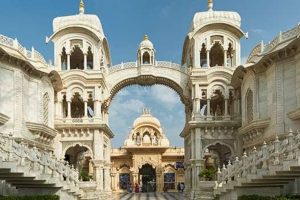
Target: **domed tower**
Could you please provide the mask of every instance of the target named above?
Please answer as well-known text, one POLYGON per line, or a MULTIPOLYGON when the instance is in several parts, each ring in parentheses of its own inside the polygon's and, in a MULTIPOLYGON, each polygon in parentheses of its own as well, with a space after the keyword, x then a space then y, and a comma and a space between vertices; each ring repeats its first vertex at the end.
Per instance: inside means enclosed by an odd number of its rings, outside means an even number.
POLYGON ((160 147, 164 147, 168 148, 169 146, 169 141, 163 132, 161 126, 160 121, 156 118, 151 115, 149 109, 143 109, 143 111, 142 115, 135 120, 133 124, 132 130, 129 135, 127 140, 125 141, 124 146, 128 148, 131 147, 135 147, 139 146, 140 148, 147 147, 145 148, 153 147, 155 148, 160 147))
POLYGON ((57 71, 61 71, 77 69, 82 70, 98 70, 109 67, 111 63, 110 53, 108 43, 106 38, 100 21, 97 15, 85 14, 84 4, 83 0, 80 0, 79 13, 80 14, 69 16, 58 17, 53 20, 53 32, 52 36, 47 41, 53 41, 54 45, 54 62, 57 71))
POLYGON ((241 29, 241 17, 237 12, 225 11, 213 11, 213 4, 212 0, 208 0, 208 11, 204 12, 197 12, 194 16, 189 32, 184 43, 182 59, 182 65, 186 65, 187 67, 200 68, 207 68, 219 66, 228 67, 234 67, 240 65, 240 39, 244 36, 244 32, 241 29))
POLYGON ((198 12, 194 15, 190 29, 184 43, 182 58, 182 65, 188 67, 190 75, 193 105, 191 115, 188 124, 181 135, 185 141, 185 153, 186 179, 186 191, 191 193, 195 197, 200 197, 202 193, 199 190, 199 172, 205 167, 204 152, 208 152, 214 159, 214 165, 215 169, 226 163, 241 152, 237 130, 240 125, 240 120, 235 116, 239 116, 238 94, 234 94, 234 90, 230 84, 234 70, 240 63, 240 39, 245 35, 241 28, 241 17, 237 12, 225 11, 213 11, 213 0, 208 0, 208 11, 202 12, 198 12))
POLYGON ((140 43, 137 55, 138 56, 137 60, 138 62, 138 66, 145 65, 154 65, 155 63, 155 51, 154 47, 152 43, 149 39, 147 35, 145 35, 144 38, 144 40, 140 43))
POLYGON ((111 64, 108 43, 106 39, 98 16, 84 13, 84 2, 80 0, 79 13, 80 14, 55 18, 53 22, 53 35, 48 39, 54 42, 54 57, 56 69, 62 77, 63 89, 55 94, 55 127, 58 131, 55 141, 55 153, 66 160, 71 164, 85 169, 88 174, 97 182, 97 190, 102 193, 110 191, 110 156, 111 144, 110 139, 114 136, 108 125, 108 114, 102 108, 106 87, 104 79, 107 69, 111 64), (76 164, 76 159, 84 155, 90 155, 82 159, 82 167, 76 164), (80 152, 85 152, 85 154, 80 154, 80 152))

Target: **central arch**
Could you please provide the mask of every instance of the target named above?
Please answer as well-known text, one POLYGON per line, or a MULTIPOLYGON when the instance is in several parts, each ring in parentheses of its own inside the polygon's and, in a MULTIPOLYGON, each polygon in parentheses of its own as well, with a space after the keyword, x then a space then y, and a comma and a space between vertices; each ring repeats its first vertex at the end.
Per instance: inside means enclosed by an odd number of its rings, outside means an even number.
POLYGON ((151 86, 157 84, 164 85, 174 90, 180 97, 181 102, 186 106, 186 112, 192 109, 191 92, 188 88, 190 83, 189 75, 186 68, 181 67, 180 65, 168 62, 161 61, 157 61, 155 65, 145 66, 137 66, 137 63, 123 63, 119 65, 114 66, 110 68, 109 73, 107 77, 107 87, 108 93, 107 97, 104 101, 105 107, 102 109, 107 110, 112 100, 117 93, 123 88, 133 85, 151 86))

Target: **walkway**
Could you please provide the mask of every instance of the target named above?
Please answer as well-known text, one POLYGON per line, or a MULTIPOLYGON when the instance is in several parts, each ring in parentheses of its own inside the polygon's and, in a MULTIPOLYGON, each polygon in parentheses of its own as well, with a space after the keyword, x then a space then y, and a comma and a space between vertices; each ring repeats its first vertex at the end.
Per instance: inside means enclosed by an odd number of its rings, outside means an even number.
POLYGON ((185 199, 182 193, 171 193, 173 192, 167 193, 158 193, 159 192, 155 193, 119 193, 115 193, 113 196, 113 200, 185 200, 185 199))

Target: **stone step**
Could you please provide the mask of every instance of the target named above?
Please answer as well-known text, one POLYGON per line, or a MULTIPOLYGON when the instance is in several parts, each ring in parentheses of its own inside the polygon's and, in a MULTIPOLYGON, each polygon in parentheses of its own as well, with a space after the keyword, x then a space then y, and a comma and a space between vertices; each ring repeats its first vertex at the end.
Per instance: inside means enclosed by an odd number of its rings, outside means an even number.
POLYGON ((289 175, 300 176, 300 171, 276 171, 276 175, 289 175))
POLYGON ((36 178, 34 177, 27 177, 21 176, 23 177, 8 177, 4 179, 7 181, 19 181, 17 180, 21 181, 19 180, 26 181, 24 180, 28 181, 32 181, 36 178))
POLYGON ((300 171, 300 166, 292 166, 291 168, 290 166, 290 171, 300 171))
POLYGON ((0 173, 0 179, 2 179, 2 180, 7 178, 8 177, 23 177, 23 173, 16 173, 18 172, 13 173, 9 172, 11 173, 0 173))
POLYGON ((55 184, 13 184, 13 186, 15 186, 17 188, 48 188, 59 189, 62 187, 56 187, 55 184))
POLYGON ((27 185, 34 184, 32 185, 40 184, 44 184, 45 182, 45 180, 7 180, 5 181, 13 185, 18 184, 29 184, 27 185))

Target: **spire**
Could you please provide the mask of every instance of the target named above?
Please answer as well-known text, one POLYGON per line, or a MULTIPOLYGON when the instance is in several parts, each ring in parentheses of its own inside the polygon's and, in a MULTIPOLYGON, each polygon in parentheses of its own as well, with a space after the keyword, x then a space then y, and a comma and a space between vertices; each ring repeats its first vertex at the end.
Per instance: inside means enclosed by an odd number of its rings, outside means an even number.
POLYGON ((213 11, 213 0, 208 0, 208 11, 213 11))
POLYGON ((80 0, 79 10, 79 14, 84 14, 84 4, 83 0, 80 0))
POLYGON ((144 36, 144 40, 148 40, 148 38, 149 40, 148 35, 145 34, 144 36))

